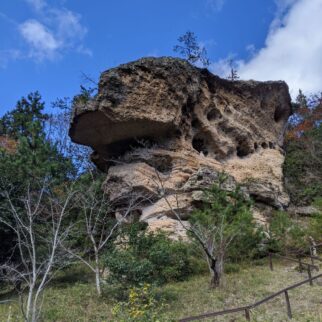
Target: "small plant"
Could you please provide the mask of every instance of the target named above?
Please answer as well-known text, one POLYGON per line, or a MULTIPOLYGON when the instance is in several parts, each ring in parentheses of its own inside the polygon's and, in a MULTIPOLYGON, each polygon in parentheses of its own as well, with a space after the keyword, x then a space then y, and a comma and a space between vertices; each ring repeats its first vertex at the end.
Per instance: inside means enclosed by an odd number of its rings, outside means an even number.
POLYGON ((171 321, 162 314, 162 312, 165 308, 165 304, 161 301, 157 301, 156 297, 150 284, 146 283, 138 287, 134 287, 130 289, 127 302, 121 302, 117 304, 113 307, 112 312, 116 322, 152 322, 171 321))

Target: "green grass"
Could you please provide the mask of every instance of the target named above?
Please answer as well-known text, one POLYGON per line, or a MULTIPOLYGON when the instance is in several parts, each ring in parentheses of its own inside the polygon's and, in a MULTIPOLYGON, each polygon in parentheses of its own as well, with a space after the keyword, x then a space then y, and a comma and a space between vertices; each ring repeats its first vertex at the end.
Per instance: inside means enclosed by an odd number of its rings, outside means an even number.
MULTIPOLYGON (((178 318, 250 304, 278 290, 307 278, 306 274, 301 274, 297 272, 294 265, 285 262, 275 261, 273 273, 269 270, 267 262, 263 265, 254 265, 241 265, 237 268, 230 268, 231 273, 226 275, 225 287, 215 290, 209 290, 209 277, 205 275, 193 277, 183 282, 168 284, 157 290, 167 299, 167 311, 171 318, 178 318)), ((43 309, 43 321, 73 321, 112 321, 111 309, 115 305, 115 301, 110 295, 107 287, 105 297, 97 298, 94 286, 91 282, 91 276, 81 266, 60 274, 46 291, 43 309)), ((294 319, 292 321, 308 322, 315 321, 322 321, 322 279, 312 287, 305 285, 289 292, 294 319)), ((287 320, 284 296, 280 296, 261 306, 251 312, 252 321, 275 322, 287 320)), ((10 312, 11 317, 10 321, 21 321, 18 305, 14 303, 0 305, 0 321, 6 321, 10 312)), ((238 313, 203 321, 245 321, 243 314, 238 313)), ((2 295, 0 301, 4 299, 6 295, 2 295)))

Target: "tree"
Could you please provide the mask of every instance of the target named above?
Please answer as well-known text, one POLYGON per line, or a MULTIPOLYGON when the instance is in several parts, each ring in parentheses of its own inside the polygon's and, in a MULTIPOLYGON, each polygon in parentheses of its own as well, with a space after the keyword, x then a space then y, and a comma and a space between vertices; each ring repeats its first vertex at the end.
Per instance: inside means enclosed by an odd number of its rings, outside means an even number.
POLYGON ((44 104, 39 93, 35 92, 28 95, 27 98, 22 97, 13 110, 5 114, 0 120, 0 126, 2 135, 11 140, 16 142, 14 153, 9 153, 8 149, 0 149, 0 155, 1 161, 0 170, 9 181, 15 180, 15 186, 22 186, 24 182, 30 182, 29 178, 40 179, 45 177, 53 179, 57 182, 61 182, 72 176, 74 170, 72 164, 64 155, 59 152, 55 143, 49 141, 46 137, 46 131, 45 126, 49 118, 48 114, 44 113, 44 104))
MULTIPOLYGON (((25 195, 26 189, 38 191, 38 182, 49 182, 53 185, 60 185, 74 176, 74 168, 70 160, 59 152, 56 145, 51 142, 46 138, 45 125, 48 119, 48 115, 44 113, 44 105, 38 92, 28 94, 27 98, 22 98, 13 110, 5 114, 0 120, 1 135, 0 158, 0 171, 1 175, 0 186, 0 206, 6 203, 5 192, 8 186, 15 187, 12 191, 15 195, 14 201, 25 195)), ((9 250, 14 247, 14 232, 7 226, 1 225, 0 232, 3 239, 0 251, 0 259, 3 260, 12 255, 9 250)), ((13 220, 12 215, 6 219, 13 220)), ((6 212, 1 215, 5 216, 6 212)))
POLYGON ((189 62, 193 64, 200 63, 205 67, 209 66, 210 62, 207 56, 207 52, 205 48, 197 43, 197 39, 196 35, 192 32, 191 31, 187 31, 186 33, 178 38, 180 45, 176 45, 173 50, 178 53, 183 57, 189 62))
POLYGON ((1 205, 0 222, 11 229, 15 235, 15 249, 17 249, 19 261, 12 261, 10 257, 6 262, 0 264, 0 270, 6 282, 10 282, 14 285, 19 295, 21 312, 26 322, 34 322, 40 319, 44 291, 55 271, 63 267, 67 264, 67 258, 61 250, 60 245, 67 236, 69 229, 63 222, 72 205, 73 194, 66 191, 57 191, 45 181, 40 184, 37 190, 28 186, 24 194, 17 197, 12 186, 8 186, 3 192, 4 196, 6 202, 1 205), (9 212, 11 218, 2 214, 9 212))
POLYGON ((80 185, 77 194, 77 199, 78 209, 81 217, 79 223, 75 225, 75 229, 72 233, 79 238, 81 237, 80 245, 75 247, 71 238, 72 243, 66 243, 62 246, 71 256, 77 259, 87 266, 93 273, 95 277, 95 284, 98 295, 101 296, 102 292, 101 288, 102 276, 106 267, 104 262, 100 259, 107 247, 113 247, 112 243, 118 234, 118 229, 121 225, 131 213, 139 208, 141 203, 145 200, 143 195, 133 193, 126 203, 126 206, 122 207, 119 204, 117 208, 118 213, 116 219, 114 205, 110 202, 106 193, 102 191, 101 180, 95 178, 91 182, 85 181, 85 185, 80 185))
POLYGON ((294 113, 289 122, 286 134, 285 146, 286 156, 283 168, 286 187, 290 195, 292 203, 298 205, 303 205, 310 204, 316 198, 322 195, 322 94, 318 95, 314 95, 308 98, 300 91, 296 101, 293 105, 294 113))
POLYGON ((36 127, 38 131, 44 128, 44 123, 48 118, 48 114, 44 113, 44 102, 42 102, 39 92, 35 92, 27 95, 27 97, 22 97, 17 103, 15 109, 5 114, 0 120, 0 135, 3 136, 5 135, 13 139, 18 139, 21 137, 30 137, 36 133, 32 133, 32 128, 34 131, 36 127))
POLYGON ((90 159, 90 155, 93 150, 89 147, 73 143, 69 136, 69 129, 73 111, 76 106, 81 107, 90 99, 91 99, 95 89, 87 88, 81 86, 81 92, 72 99, 66 97, 62 99, 58 99, 52 103, 52 106, 57 112, 50 115, 46 124, 47 125, 46 130, 48 140, 56 146, 59 153, 71 161, 78 175, 79 174, 89 171, 94 171, 93 164, 90 159))
MULTIPOLYGON (((181 220, 180 214, 173 208, 167 198, 166 193, 162 193, 163 197, 171 211, 187 231, 190 236, 199 246, 206 258, 211 276, 210 286, 213 288, 223 285, 224 267, 227 252, 236 238, 249 234, 254 236, 260 232, 254 221, 251 211, 251 202, 246 197, 241 188, 237 186, 234 190, 228 191, 223 188, 228 176, 222 173, 218 178, 218 183, 214 183, 212 187, 204 190, 203 195, 203 207, 192 212, 189 217, 189 225, 184 224, 181 220)), ((160 182, 163 191, 164 188, 161 180, 160 182)))
POLYGON ((230 68, 230 73, 227 77, 227 79, 232 80, 230 81, 235 81, 239 79, 239 78, 236 67, 235 68, 235 63, 233 59, 231 59, 228 61, 230 68))
POLYGON ((205 204, 203 208, 192 213, 189 219, 191 226, 189 230, 192 237, 201 247, 206 256, 211 275, 210 287, 217 287, 222 285, 222 280, 224 273, 224 264, 227 251, 233 241, 236 237, 248 232, 250 227, 255 231, 256 227, 253 221, 253 217, 250 210, 251 202, 246 199, 244 194, 239 187, 232 191, 227 191, 223 189, 223 185, 226 180, 225 175, 220 175, 218 184, 214 184, 211 188, 204 191, 204 202, 205 204))

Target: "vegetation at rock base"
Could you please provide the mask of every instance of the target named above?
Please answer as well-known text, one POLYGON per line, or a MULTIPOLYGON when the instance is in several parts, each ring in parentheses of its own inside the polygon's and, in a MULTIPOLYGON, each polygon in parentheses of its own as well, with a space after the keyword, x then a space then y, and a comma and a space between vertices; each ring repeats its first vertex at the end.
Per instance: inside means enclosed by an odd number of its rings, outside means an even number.
MULTIPOLYGON (((192 238, 199 246, 202 250, 207 260, 211 276, 210 287, 215 287, 222 286, 223 282, 225 261, 230 250, 237 244, 240 249, 244 248, 244 253, 251 254, 252 250, 255 250, 260 239, 260 228, 255 225, 253 217, 250 210, 251 204, 243 192, 238 186, 232 191, 228 191, 222 188, 226 180, 225 174, 220 174, 218 184, 214 184, 211 188, 204 190, 203 200, 204 204, 203 208, 192 212, 189 218, 191 225, 188 230, 192 238), (250 240, 252 240, 252 244, 247 244, 250 240)), ((231 250, 230 254, 232 257, 233 253, 231 250)))
POLYGON ((105 258, 106 266, 110 273, 109 278, 113 284, 118 284, 127 289, 132 286, 137 286, 143 283, 157 284, 158 285, 173 281, 183 280, 193 273, 191 254, 191 247, 185 243, 178 241, 171 241, 164 232, 151 233, 147 232, 145 228, 146 224, 141 224, 137 223, 123 228, 123 232, 118 236, 122 241, 118 244, 113 251, 108 253, 105 258))
POLYGON ((293 105, 294 110, 294 114, 290 120, 286 134, 286 143, 285 141, 286 156, 284 166, 285 181, 286 187, 290 195, 292 203, 296 205, 306 205, 312 203, 314 199, 322 196, 322 94, 307 97, 300 91, 296 101, 293 105))

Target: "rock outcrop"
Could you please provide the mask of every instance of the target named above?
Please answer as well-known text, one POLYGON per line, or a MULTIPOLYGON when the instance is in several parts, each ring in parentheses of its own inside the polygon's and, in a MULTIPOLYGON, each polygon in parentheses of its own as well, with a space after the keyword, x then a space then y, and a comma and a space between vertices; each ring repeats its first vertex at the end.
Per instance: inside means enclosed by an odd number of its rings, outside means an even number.
POLYGON ((70 130, 70 135, 73 141, 93 148, 92 160, 99 168, 108 174, 104 186, 111 200, 117 200, 123 207, 131 195, 142 196, 142 201, 134 213, 141 220, 148 222, 151 229, 164 228, 182 235, 182 226, 173 215, 171 208, 176 209, 185 222, 191 210, 200 203, 200 191, 217 180, 220 172, 224 171, 230 175, 229 179, 226 183, 228 189, 233 188, 237 182, 243 185, 256 202, 253 215, 260 220, 265 220, 272 209, 284 208, 288 205, 289 199, 283 188, 282 166, 284 159, 282 147, 284 132, 287 120, 291 113, 291 103, 287 85, 283 82, 230 81, 217 77, 205 69, 199 69, 180 59, 168 58, 145 58, 103 72, 100 79, 98 95, 84 106, 76 107, 70 130), (162 194, 167 194, 167 201, 163 198, 162 194))

